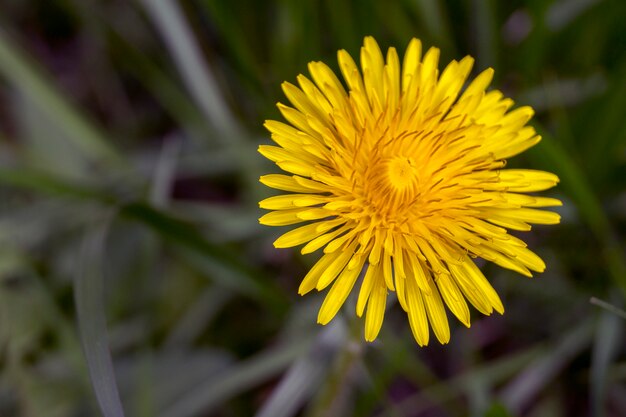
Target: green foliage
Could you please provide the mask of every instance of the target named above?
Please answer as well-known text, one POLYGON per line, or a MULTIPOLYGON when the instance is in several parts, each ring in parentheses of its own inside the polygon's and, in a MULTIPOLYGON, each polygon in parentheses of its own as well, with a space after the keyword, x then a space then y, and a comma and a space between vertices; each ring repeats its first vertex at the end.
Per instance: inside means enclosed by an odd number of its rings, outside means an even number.
POLYGON ((82 415, 131 416, 373 416, 626 416, 623 397, 626 387, 623 307, 626 296, 626 131, 623 117, 626 106, 626 1, 544 0, 501 2, 493 0, 306 1, 144 0, 139 2, 80 0, 16 1, 4 1, 0 18, 0 398, 0 416, 72 416, 82 415), (383 48, 393 45, 401 52, 413 36, 442 49, 442 62, 469 54, 477 57, 476 72, 492 65, 497 73, 493 87, 536 109, 535 125, 544 138, 540 145, 510 163, 556 172, 562 181, 553 193, 564 201, 561 226, 532 230, 530 246, 546 259, 548 271, 532 281, 489 266, 484 270, 503 298, 507 311, 503 317, 473 318, 472 328, 454 327, 451 345, 417 348, 397 306, 390 309, 379 341, 369 345, 362 344, 362 322, 337 319, 325 328, 314 324, 319 297, 298 298, 295 291, 308 266, 295 250, 275 250, 271 244, 278 232, 257 226, 257 201, 270 192, 257 183, 258 176, 274 169, 255 153, 257 145, 269 142, 262 120, 279 117, 274 103, 284 101, 279 84, 306 72, 309 60, 323 60, 336 69, 336 50, 344 48, 356 57, 364 35, 374 35, 383 48))

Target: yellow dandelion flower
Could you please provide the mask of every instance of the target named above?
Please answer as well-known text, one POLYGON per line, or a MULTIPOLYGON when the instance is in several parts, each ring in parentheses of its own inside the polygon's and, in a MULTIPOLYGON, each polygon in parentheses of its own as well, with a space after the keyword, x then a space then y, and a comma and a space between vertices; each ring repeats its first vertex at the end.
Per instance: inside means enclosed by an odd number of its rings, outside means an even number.
POLYGON ((412 39, 401 63, 395 48, 390 48, 385 59, 375 39, 366 37, 360 54, 361 72, 346 50, 338 51, 338 61, 347 89, 326 64, 312 61, 308 66, 312 79, 298 75, 298 86, 285 82, 282 89, 293 107, 277 104, 287 123, 269 120, 265 124, 277 146, 260 145, 259 152, 289 174, 265 174, 259 180, 269 187, 290 192, 260 201, 260 207, 271 211, 259 219, 263 225, 278 226, 306 223, 280 236, 273 245, 280 249, 304 244, 303 255, 324 248, 322 256, 303 279, 298 292, 302 294, 331 287, 319 311, 318 322, 326 325, 336 314, 362 275, 356 308, 358 317, 365 313, 365 340, 375 340, 382 323, 389 291, 395 292, 419 346, 429 343, 429 326, 441 344, 449 342, 450 332, 445 306, 468 328, 470 317, 467 301, 483 314, 504 311, 501 299, 471 258, 479 257, 527 276, 545 270, 545 263, 519 239, 507 233, 507 229, 529 231, 532 224, 557 224, 561 216, 539 208, 562 205, 560 200, 525 194, 553 187, 559 180, 553 173, 524 169, 503 169, 506 160, 541 141, 533 128, 525 125, 534 113, 530 106, 510 110, 514 102, 497 90, 485 91, 493 76, 492 68, 482 72, 464 88, 474 60, 469 56, 449 64, 440 75, 438 69, 439 49, 431 48, 422 56, 422 43, 412 39))

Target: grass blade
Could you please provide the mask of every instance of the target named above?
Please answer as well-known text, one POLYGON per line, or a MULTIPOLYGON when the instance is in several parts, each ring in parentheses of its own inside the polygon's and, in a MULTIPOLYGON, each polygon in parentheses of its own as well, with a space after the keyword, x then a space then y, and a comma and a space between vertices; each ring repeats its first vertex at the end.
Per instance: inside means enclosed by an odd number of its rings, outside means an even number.
POLYGON ((571 0, 567 1, 557 1, 552 4, 547 11, 545 19, 546 20, 546 24, 551 30, 556 31, 562 30, 566 27, 581 15, 588 11, 593 6, 600 2, 600 0, 571 0))
POLYGON ((145 9, 153 20, 157 28, 160 32, 180 72, 188 90, 201 110, 220 134, 222 141, 238 139, 238 126, 232 114, 228 111, 228 107, 219 89, 218 84, 210 69, 203 58, 199 47, 185 21, 177 2, 169 0, 142 0, 145 9))
MULTIPOLYGON (((591 415, 598 417, 603 417, 607 415, 605 408, 608 387, 607 384, 609 369, 623 342, 622 336, 623 332, 623 321, 612 311, 603 311, 600 317, 599 323, 595 331, 595 336, 592 350, 590 383, 591 411, 591 415)), ((608 304, 615 309, 620 311, 618 308, 608 304)), ((626 318, 625 314, 622 318, 626 318)))
POLYGON ((439 47, 452 53, 456 47, 456 44, 453 40, 453 32, 447 18, 446 8, 442 6, 442 2, 435 0, 423 0, 419 1, 407 1, 407 7, 412 8, 414 12, 419 18, 428 33, 439 47))
POLYGON ((39 171, 21 168, 22 169, 0 168, 0 184, 26 189, 41 193, 60 197, 71 198, 89 201, 96 201, 112 203, 114 201, 114 197, 98 189, 92 185, 80 184, 55 178, 46 173, 39 172, 39 171))
POLYGON ((475 38, 477 66, 480 70, 489 67, 498 68, 498 44, 499 37, 495 35, 498 29, 495 20, 496 8, 499 3, 491 0, 474 0, 471 7, 473 15, 472 24, 475 38))
POLYGON ((316 388, 323 384, 323 380, 337 351, 345 341, 347 335, 346 328, 342 322, 337 321, 321 330, 315 343, 308 354, 295 361, 269 398, 258 412, 255 417, 290 417, 296 414, 300 406, 314 393, 316 388))
POLYGON ((93 161, 107 162, 119 165, 122 160, 120 156, 111 145, 106 137, 83 116, 75 107, 71 105, 46 77, 38 66, 27 57, 13 44, 6 31, 0 28, 0 72, 9 82, 15 86, 28 97, 30 101, 40 107, 41 111, 47 114, 49 119, 55 121, 63 130, 68 139, 89 158, 93 161))
POLYGON ((216 79, 203 57, 199 46, 190 29, 181 11, 177 2, 170 0, 141 0, 144 7, 152 19, 156 27, 160 32, 171 55, 180 72, 187 89, 200 109, 210 122, 217 132, 216 142, 225 146, 229 153, 229 158, 240 167, 242 181, 248 188, 246 195, 253 200, 260 200, 259 189, 257 179, 261 174, 258 156, 250 157, 249 153, 245 151, 249 146, 245 139, 246 133, 230 110, 216 79))
POLYGON ((603 246, 602 254, 606 261, 608 271, 615 284, 621 289, 626 296, 626 263, 623 257, 621 248, 607 214, 603 209, 602 205, 592 188, 583 170, 580 169, 567 150, 562 146, 543 128, 538 128, 538 132, 544 137, 539 145, 528 152, 531 157, 541 161, 540 166, 550 166, 552 171, 559 175, 561 181, 560 185, 573 200, 583 219, 589 226, 598 240, 603 246))
POLYGON ((593 324, 591 320, 586 320, 569 333, 563 336, 557 345, 542 357, 530 365, 511 382, 505 387, 501 395, 502 403, 516 415, 520 413, 522 409, 540 393, 544 387, 552 381, 556 376, 573 358, 587 347, 591 339, 593 331, 593 324))
POLYGON ((625 320, 626 320, 626 311, 623 310, 611 304, 599 299, 595 297, 590 298, 590 303, 598 306, 601 307, 615 315, 625 320))
POLYGON ((220 404, 228 400, 237 394, 268 380, 288 367, 295 359, 299 357, 310 348, 311 340, 300 338, 294 341, 259 354, 230 368, 226 371, 217 375, 211 375, 204 383, 200 383, 195 389, 189 392, 176 403, 161 413, 160 417, 191 417, 201 415, 208 415, 220 404))
POLYGON ((104 294, 102 271, 102 261, 109 222, 105 222, 101 227, 85 236, 74 282, 74 294, 80 335, 93 389, 104 417, 123 417, 124 413, 116 382, 111 354, 109 348, 109 343, 103 298, 104 294))
POLYGON ((121 214, 127 218, 144 224, 166 239, 192 251, 186 254, 186 258, 196 265, 200 264, 203 270, 209 270, 216 281, 238 292, 267 302, 267 305, 279 312, 286 307, 286 300, 282 293, 267 279, 261 284, 259 278, 262 273, 253 269, 225 248, 209 241, 193 226, 166 213, 141 202, 134 202, 122 207, 121 214))

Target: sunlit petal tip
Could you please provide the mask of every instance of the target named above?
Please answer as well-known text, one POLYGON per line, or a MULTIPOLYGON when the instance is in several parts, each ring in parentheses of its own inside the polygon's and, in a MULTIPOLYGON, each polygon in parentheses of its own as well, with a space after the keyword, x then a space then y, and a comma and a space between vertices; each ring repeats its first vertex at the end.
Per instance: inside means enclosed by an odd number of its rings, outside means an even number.
POLYGON ((468 67, 468 70, 470 70, 473 66, 475 62, 475 59, 471 56, 469 55, 467 55, 463 57, 459 62, 460 67, 468 67))
POLYGON ((298 88, 290 82, 288 81, 283 81, 281 84, 281 89, 282 87, 283 92, 288 91, 294 88, 298 88))

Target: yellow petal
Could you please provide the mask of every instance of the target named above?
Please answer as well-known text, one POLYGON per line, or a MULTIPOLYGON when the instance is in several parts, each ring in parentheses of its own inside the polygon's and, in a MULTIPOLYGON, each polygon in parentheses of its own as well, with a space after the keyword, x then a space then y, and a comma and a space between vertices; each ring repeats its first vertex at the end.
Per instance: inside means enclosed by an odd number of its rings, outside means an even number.
MULTIPOLYGON (((404 55, 402 69, 402 92, 405 96, 410 85, 413 79, 414 80, 417 69, 421 59, 421 52, 422 46, 420 40, 413 38, 410 42, 404 55)), ((417 83, 415 83, 415 88, 417 88, 417 83)))
POLYGON ((266 198, 259 203, 260 208, 272 210, 293 209, 293 208, 310 206, 322 204, 328 201, 328 197, 303 194, 287 194, 266 198))
POLYGON ((428 293, 430 292, 430 288, 428 284, 428 280, 431 279, 428 272, 428 276, 425 268, 420 261, 417 256, 413 255, 406 256, 408 269, 406 268, 408 276, 413 278, 422 292, 428 293))
MULTIPOLYGON (((389 48, 387 55, 387 63, 384 68, 385 76, 383 80, 384 94, 386 98, 386 106, 391 109, 396 109, 398 106, 400 98, 400 64, 398 55, 395 48, 389 48)), ((388 113, 390 116, 394 113, 390 112, 388 113)))
POLYGON ((329 292, 325 298, 318 315, 318 323, 326 325, 333 318, 342 306, 353 287, 359 274, 360 274, 365 257, 361 257, 360 266, 356 268, 352 269, 347 268, 342 271, 335 281, 329 292))
POLYGON ((434 333, 440 343, 445 344, 449 342, 450 338, 450 331, 446 314, 442 300, 433 280, 430 280, 429 283, 431 292, 428 294, 422 294, 424 301, 426 311, 434 333))
POLYGON ((504 312, 504 308, 498 294, 484 276, 480 270, 470 258, 466 256, 460 267, 462 273, 456 276, 462 279, 466 279, 470 281, 472 285, 476 287, 489 301, 491 305, 498 313, 503 314, 504 312))
POLYGON ((493 311, 491 303, 487 297, 483 292, 467 273, 465 270, 455 265, 450 265, 450 269, 452 273, 452 278, 455 280, 463 294, 477 310, 486 315, 490 315, 493 311))
POLYGON ((346 104, 347 94, 343 87, 343 86, 332 70, 325 64, 321 62, 311 62, 308 67, 312 77, 315 83, 329 101, 330 101, 334 108, 342 109, 346 104))
POLYGON ((364 45, 361 49, 361 64, 363 71, 363 77, 366 91, 369 98, 370 105, 374 108, 382 108, 383 98, 383 85, 382 81, 383 67, 383 58, 382 53, 374 38, 367 36, 364 41, 364 45))
POLYGON ((387 286, 391 291, 395 290, 394 283, 394 275, 392 267, 392 260, 390 255, 385 251, 383 254, 383 260, 382 265, 384 280, 387 286))
POLYGON ((326 271, 329 266, 335 262, 340 254, 336 253, 323 255, 309 271, 302 281, 299 287, 298 291, 301 296, 309 292, 316 287, 318 281, 321 275, 326 271))
POLYGON ((528 277, 532 277, 532 275, 526 266, 516 259, 499 251, 505 249, 510 250, 501 246, 497 247, 492 247, 484 245, 481 245, 477 253, 480 256, 505 268, 510 269, 528 277))
POLYGON ((279 248, 286 248, 296 246, 309 241, 324 233, 317 231, 320 222, 302 226, 292 230, 284 234, 277 239, 274 243, 274 247, 279 248))
POLYGON ((556 185, 559 181, 558 177, 554 174, 542 171, 519 169, 509 169, 500 171, 499 176, 499 182, 485 185, 485 189, 498 189, 516 192, 527 192, 542 191, 551 188, 556 185))
POLYGON ((414 338, 420 346, 424 346, 428 344, 429 340, 429 330, 426 310, 421 292, 414 281, 410 278, 406 280, 407 284, 407 301, 409 322, 414 338))
POLYGON ((360 73, 352 57, 344 50, 340 50, 338 53, 338 58, 339 66, 341 70, 343 76, 349 88, 353 91, 364 91, 364 87, 362 78, 360 73))
POLYGON ((347 228, 343 227, 332 232, 324 234, 311 240, 308 244, 303 247, 301 251, 302 254, 306 254, 311 253, 326 245, 329 242, 339 235, 346 232, 347 228))
POLYGON ((316 285, 316 289, 320 291, 327 287, 339 274, 343 270, 354 254, 356 245, 354 242, 344 250, 336 253, 339 255, 335 257, 333 262, 327 266, 326 270, 322 272, 316 285))
POLYGON ((281 190, 302 193, 312 193, 323 192, 327 190, 327 186, 323 184, 310 180, 304 185, 298 181, 294 177, 281 174, 269 174, 260 177, 260 182, 269 187, 281 190))
POLYGON ((319 108, 319 112, 328 118, 333 112, 333 107, 326 97, 322 93, 308 78, 300 74, 297 78, 299 84, 303 91, 311 101, 315 105, 319 108))
POLYGON ((299 223, 305 221, 297 216, 305 209, 299 209, 294 209, 277 211, 273 211, 262 216, 259 220, 260 223, 265 225, 272 226, 282 226, 294 224, 299 223))
POLYGON ((357 316, 361 317, 364 311, 366 305, 371 293, 371 291, 375 284, 381 271, 381 270, 378 266, 369 264, 368 266, 362 282, 357 301, 356 310, 357 316))
POLYGON ((443 274, 439 274, 435 280, 440 293, 446 304, 452 312, 466 327, 470 327, 470 317, 469 310, 463 296, 460 291, 455 282, 449 275, 443 274))
POLYGON ((550 211, 533 209, 531 208, 522 208, 509 211, 505 213, 501 213, 501 215, 505 214, 511 217, 525 222, 537 224, 558 224, 561 218, 559 214, 550 211))
POLYGON ((283 91, 285 95, 294 106, 301 112, 306 115, 311 115, 317 117, 325 122, 329 122, 328 121, 324 113, 320 112, 318 108, 311 101, 304 92, 294 85, 288 82, 284 82, 282 85, 283 91))
POLYGON ((307 209, 303 209, 298 211, 297 215, 299 219, 306 220, 315 220, 325 218, 332 216, 334 212, 327 210, 323 208, 311 208, 307 209))
POLYGON ((365 328, 365 339, 369 342, 375 340, 378 335, 382 325, 384 317, 387 297, 387 289, 381 277, 380 276, 370 294, 367 310, 365 328))
POLYGON ((373 248, 369 256, 369 262, 374 265, 378 264, 381 256, 383 243, 379 232, 375 233, 373 248))

